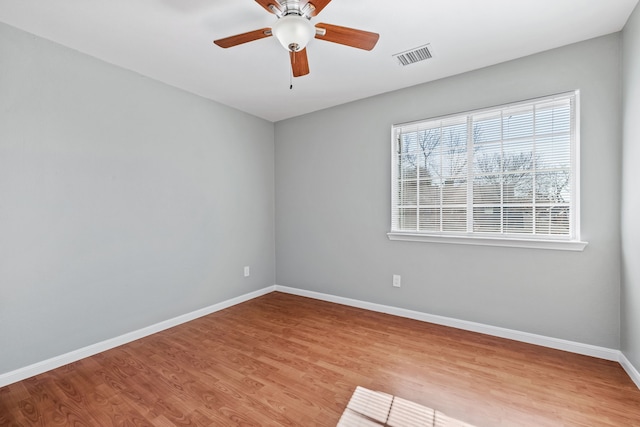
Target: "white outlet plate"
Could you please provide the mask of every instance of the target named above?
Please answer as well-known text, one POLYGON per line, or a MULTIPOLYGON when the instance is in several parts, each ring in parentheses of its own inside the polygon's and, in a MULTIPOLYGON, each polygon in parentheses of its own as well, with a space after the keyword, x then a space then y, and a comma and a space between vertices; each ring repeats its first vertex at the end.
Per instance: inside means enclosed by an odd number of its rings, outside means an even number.
POLYGON ((401 287, 401 276, 399 275, 393 275, 393 287, 401 287))
POLYGON ((249 277, 250 275, 250 268, 249 266, 245 266, 244 269, 244 277, 249 277))

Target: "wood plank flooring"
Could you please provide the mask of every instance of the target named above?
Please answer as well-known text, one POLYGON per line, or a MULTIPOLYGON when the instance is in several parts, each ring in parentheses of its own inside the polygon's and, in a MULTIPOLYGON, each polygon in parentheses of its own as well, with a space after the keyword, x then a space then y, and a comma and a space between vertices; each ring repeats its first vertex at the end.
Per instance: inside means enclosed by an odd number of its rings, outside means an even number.
POLYGON ((507 426, 640 426, 640 391, 617 363, 315 300, 275 292, 250 301, 12 385, 0 389, 0 426, 335 426, 357 385, 414 401, 480 427, 507 426))

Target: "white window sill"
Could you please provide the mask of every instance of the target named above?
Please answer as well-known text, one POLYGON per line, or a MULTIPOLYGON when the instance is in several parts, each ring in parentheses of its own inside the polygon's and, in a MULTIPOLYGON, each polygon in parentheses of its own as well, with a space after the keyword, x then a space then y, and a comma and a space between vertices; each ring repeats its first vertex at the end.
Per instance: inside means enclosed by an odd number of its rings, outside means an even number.
POLYGON ((390 232, 386 234, 390 240, 420 242, 453 244, 476 245, 510 247, 573 251, 583 251, 589 242, 565 240, 522 239, 518 238, 491 237, 463 236, 432 235, 402 232, 390 232))

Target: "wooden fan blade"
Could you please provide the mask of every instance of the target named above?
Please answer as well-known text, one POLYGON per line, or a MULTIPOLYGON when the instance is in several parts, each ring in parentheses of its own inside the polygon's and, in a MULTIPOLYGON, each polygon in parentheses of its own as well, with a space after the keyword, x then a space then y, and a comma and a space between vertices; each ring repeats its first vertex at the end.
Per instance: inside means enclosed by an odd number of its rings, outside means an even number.
POLYGON ((314 10, 310 15, 311 17, 316 16, 332 1, 330 0, 311 0, 301 3, 301 8, 302 8, 307 4, 305 3, 310 3, 314 6, 314 10))
POLYGON ((236 35, 221 39, 215 40, 214 43, 219 46, 223 48, 227 48, 239 45, 245 43, 268 37, 272 35, 270 28, 264 28, 252 31, 236 35))
POLYGON ((303 76, 309 74, 309 67, 307 53, 306 48, 302 50, 297 52, 290 52, 290 57, 293 74, 294 77, 298 77, 303 76))
POLYGON ((279 3, 275 0, 257 0, 255 1, 259 4, 269 12, 274 13, 272 9, 271 10, 270 5, 273 5, 276 9, 280 10, 281 9, 279 3))
POLYGON ((322 23, 318 23, 315 28, 327 31, 324 35, 316 34, 315 38, 365 50, 372 50, 375 46, 379 38, 379 34, 351 28, 322 23))

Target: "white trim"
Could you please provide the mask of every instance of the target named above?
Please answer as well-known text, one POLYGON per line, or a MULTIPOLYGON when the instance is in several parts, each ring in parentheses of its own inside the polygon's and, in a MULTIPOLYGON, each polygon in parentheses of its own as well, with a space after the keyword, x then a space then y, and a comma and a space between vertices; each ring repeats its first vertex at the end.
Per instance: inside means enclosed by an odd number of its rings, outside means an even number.
POLYGON ((635 384, 640 388, 640 374, 621 351, 549 337, 498 327, 384 305, 289 287, 274 285, 221 302, 117 337, 110 339, 6 373, 0 374, 0 387, 14 383, 133 341, 210 314, 275 291, 321 300, 422 321, 514 340, 608 360, 619 362, 635 384))
POLYGON ((444 115, 393 124, 392 129, 394 128, 416 126, 424 122, 433 121, 447 121, 451 119, 455 119, 461 116, 474 115, 478 115, 496 110, 513 109, 511 108, 522 106, 527 106, 530 104, 556 100, 558 98, 566 99, 579 94, 580 90, 578 89, 559 93, 541 96, 503 104, 497 104, 477 109, 460 111, 444 115))
POLYGON ((406 232, 390 232, 386 234, 391 241, 406 241, 436 243, 494 246, 557 250, 574 251, 583 251, 589 242, 564 240, 513 239, 493 237, 457 236, 431 235, 427 234, 406 232))
POLYGON ((159 332, 241 303, 275 291, 275 286, 270 286, 265 288, 236 297, 171 319, 94 344, 9 372, 0 374, 0 388, 31 377, 99 353, 159 332))
POLYGON ((620 352, 619 362, 636 386, 640 389, 640 373, 625 356, 624 353, 620 352))
POLYGON ((598 358, 613 361, 619 362, 621 353, 617 350, 550 337, 467 321, 436 315, 400 308, 368 302, 305 290, 276 285, 275 290, 277 291, 350 306, 436 324, 513 340, 598 358))
POLYGON ((572 144, 573 153, 571 159, 572 163, 571 167, 574 172, 572 175, 573 182, 571 183, 572 199, 573 208, 571 212, 573 224, 572 228, 574 232, 574 238, 579 241, 581 237, 581 213, 582 209, 581 200, 581 160, 581 133, 580 131, 581 127, 580 90, 575 90, 574 115, 575 119, 574 128, 574 140, 572 144))

